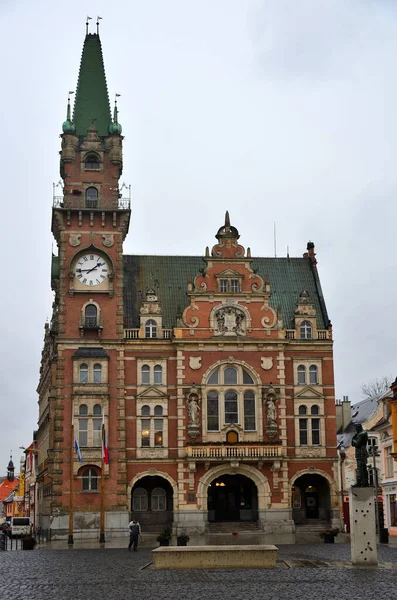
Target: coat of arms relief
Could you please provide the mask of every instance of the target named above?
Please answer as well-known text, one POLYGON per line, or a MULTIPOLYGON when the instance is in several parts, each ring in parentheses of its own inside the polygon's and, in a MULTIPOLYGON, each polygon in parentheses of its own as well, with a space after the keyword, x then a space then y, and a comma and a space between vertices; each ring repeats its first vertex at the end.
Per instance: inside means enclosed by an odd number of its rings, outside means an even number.
POLYGON ((245 335, 246 331, 246 321, 245 314, 238 307, 232 306, 224 306, 214 313, 214 333, 218 336, 230 336, 245 335))

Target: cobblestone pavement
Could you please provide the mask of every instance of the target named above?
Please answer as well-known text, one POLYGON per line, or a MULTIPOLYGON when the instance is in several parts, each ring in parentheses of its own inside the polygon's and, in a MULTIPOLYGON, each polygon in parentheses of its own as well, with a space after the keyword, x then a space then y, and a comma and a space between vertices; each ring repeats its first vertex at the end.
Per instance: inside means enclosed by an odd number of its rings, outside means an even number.
POLYGON ((197 600, 205 598, 212 600, 282 600, 293 597, 311 600, 327 599, 348 600, 380 598, 387 600, 396 599, 397 571, 397 549, 381 545, 379 552, 380 568, 359 569, 349 566, 350 546, 346 544, 317 544, 313 545, 290 545, 280 546, 278 567, 274 569, 191 570, 187 571, 158 570, 145 566, 151 561, 151 550, 143 547, 136 553, 121 549, 37 549, 33 551, 0 552, 0 599, 5 600, 126 600, 132 599, 143 600, 197 600))

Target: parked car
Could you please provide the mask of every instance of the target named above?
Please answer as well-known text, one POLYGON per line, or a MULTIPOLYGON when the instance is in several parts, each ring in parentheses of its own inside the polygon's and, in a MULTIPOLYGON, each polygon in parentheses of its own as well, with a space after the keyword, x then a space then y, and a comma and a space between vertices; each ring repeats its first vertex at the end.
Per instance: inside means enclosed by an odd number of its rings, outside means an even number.
POLYGON ((11 537, 11 523, 7 521, 6 521, 1 524, 0 525, 0 532, 5 533, 9 536, 7 537, 11 537))

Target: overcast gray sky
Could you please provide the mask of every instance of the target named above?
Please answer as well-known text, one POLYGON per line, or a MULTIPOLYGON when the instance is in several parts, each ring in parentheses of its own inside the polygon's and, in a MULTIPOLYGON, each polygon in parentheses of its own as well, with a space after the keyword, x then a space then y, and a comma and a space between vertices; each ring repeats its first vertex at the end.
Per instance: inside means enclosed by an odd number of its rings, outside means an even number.
POLYGON ((397 375, 394 324, 397 284, 395 266, 397 118, 396 106, 397 2, 390 0, 118 0, 93 2, 70 0, 65 6, 49 0, 1 0, 0 9, 1 84, 0 143, 3 267, 0 319, 1 348, 0 375, 1 410, 0 473, 5 471, 11 449, 17 463, 21 445, 29 445, 37 422, 37 388, 45 319, 51 315, 52 295, 50 289, 52 183, 59 180, 60 131, 65 116, 67 93, 76 87, 87 13, 92 16, 92 33, 96 15, 102 16, 101 33, 110 98, 119 93, 120 120, 125 137, 123 181, 132 186, 132 219, 124 253, 201 254, 212 244, 227 208, 244 244, 251 247, 253 255, 273 256, 273 222, 277 225, 277 254, 301 256, 309 239, 315 241, 319 270, 329 314, 334 326, 336 396, 348 395, 353 402, 359 401, 361 383, 383 375, 397 375))

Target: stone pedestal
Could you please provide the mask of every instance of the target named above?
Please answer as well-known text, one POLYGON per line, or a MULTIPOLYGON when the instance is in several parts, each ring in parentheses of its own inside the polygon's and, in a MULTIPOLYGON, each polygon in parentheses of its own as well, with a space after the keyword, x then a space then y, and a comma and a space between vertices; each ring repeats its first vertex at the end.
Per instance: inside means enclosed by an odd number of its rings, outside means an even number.
POLYGON ((375 504, 374 489, 371 487, 351 487, 349 494, 350 519, 351 541, 351 550, 352 564, 356 566, 377 566, 378 562, 377 553, 376 526, 375 504))

